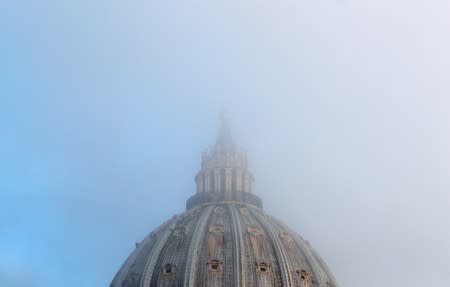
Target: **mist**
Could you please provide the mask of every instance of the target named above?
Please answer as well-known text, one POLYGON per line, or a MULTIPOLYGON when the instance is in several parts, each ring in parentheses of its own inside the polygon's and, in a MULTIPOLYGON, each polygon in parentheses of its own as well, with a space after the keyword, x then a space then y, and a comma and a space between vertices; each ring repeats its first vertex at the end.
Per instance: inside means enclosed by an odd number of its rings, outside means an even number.
POLYGON ((234 141, 248 152, 250 169, 255 177, 255 193, 262 198, 265 211, 281 220, 309 241, 327 263, 341 287, 380 286, 447 286, 450 263, 450 125, 450 53, 450 2, 437 0, 357 1, 352 0, 286 1, 94 1, 3 1, 0 5, 0 207, 0 285, 17 287, 64 286, 107 286, 136 243, 171 216, 185 211, 185 200, 195 193, 194 177, 200 166, 200 153, 214 143, 221 110, 228 110, 234 141))

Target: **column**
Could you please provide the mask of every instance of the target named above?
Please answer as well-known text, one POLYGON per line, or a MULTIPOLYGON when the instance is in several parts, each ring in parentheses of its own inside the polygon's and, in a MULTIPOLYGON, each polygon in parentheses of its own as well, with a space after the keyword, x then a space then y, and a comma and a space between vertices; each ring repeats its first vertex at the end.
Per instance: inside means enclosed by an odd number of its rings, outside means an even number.
POLYGON ((247 174, 245 174, 244 179, 244 192, 250 192, 250 184, 249 175, 247 174))
POLYGON ((205 192, 210 192, 211 190, 210 174, 211 173, 207 172, 205 174, 205 192))
POLYGON ((236 186, 236 190, 237 192, 241 192, 242 190, 242 172, 239 170, 237 170, 236 173, 236 180, 235 178, 236 186))
POLYGON ((216 168, 214 171, 214 191, 216 192, 220 192, 220 170, 216 168))
POLYGON ((232 177, 232 170, 228 168, 225 171, 225 191, 227 192, 231 192, 231 187, 232 187, 231 183, 232 177))

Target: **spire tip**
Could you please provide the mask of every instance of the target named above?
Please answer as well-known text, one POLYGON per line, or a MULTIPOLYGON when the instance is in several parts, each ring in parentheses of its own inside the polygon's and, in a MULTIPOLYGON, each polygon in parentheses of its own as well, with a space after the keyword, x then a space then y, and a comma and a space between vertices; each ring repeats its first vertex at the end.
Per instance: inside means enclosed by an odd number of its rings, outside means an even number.
POLYGON ((227 146, 232 145, 232 139, 229 125, 228 114, 226 110, 225 110, 221 112, 220 117, 221 124, 218 135, 216 144, 219 145, 227 146))

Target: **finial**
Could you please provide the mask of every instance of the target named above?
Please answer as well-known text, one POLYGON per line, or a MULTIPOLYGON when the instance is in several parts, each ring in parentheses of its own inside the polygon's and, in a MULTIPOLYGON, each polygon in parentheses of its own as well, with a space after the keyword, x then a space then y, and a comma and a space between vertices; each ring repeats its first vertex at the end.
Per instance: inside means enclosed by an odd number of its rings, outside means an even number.
POLYGON ((220 120, 223 126, 223 124, 228 124, 228 110, 224 109, 223 109, 220 114, 220 120))
POLYGON ((224 146, 228 146, 232 145, 232 139, 230 129, 229 127, 228 114, 226 111, 222 111, 220 116, 221 122, 221 127, 220 127, 216 143, 218 145, 224 146))

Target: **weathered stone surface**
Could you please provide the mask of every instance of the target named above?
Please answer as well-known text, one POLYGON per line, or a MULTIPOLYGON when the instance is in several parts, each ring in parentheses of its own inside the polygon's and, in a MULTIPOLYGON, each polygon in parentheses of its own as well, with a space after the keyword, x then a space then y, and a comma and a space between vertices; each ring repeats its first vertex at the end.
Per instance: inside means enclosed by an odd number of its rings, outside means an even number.
POLYGON ((201 205, 175 217, 147 237, 136 249, 118 273, 112 283, 112 287, 189 286, 318 286, 323 287, 336 286, 335 281, 321 260, 306 241, 258 208, 241 203, 217 203, 201 205))

